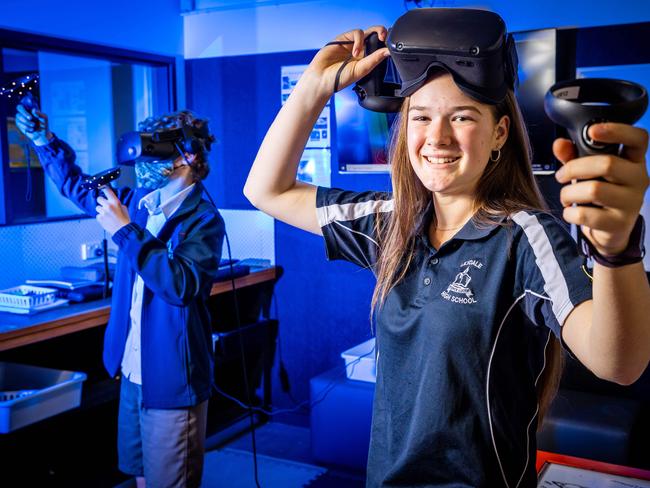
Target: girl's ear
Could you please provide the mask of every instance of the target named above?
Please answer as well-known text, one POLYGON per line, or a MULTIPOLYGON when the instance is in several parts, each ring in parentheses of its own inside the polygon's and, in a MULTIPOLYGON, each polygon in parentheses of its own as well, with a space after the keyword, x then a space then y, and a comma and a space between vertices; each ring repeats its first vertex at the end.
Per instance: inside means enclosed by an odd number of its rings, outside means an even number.
POLYGON ((506 141, 508 137, 510 124, 510 119, 507 115, 503 115, 497 123, 494 130, 494 142, 493 146, 494 150, 502 148, 506 141))

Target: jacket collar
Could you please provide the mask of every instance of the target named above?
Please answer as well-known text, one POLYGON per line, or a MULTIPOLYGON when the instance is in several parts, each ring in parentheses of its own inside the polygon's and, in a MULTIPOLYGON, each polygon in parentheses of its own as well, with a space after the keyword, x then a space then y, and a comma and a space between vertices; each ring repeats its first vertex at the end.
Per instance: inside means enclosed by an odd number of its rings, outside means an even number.
POLYGON ((150 216, 161 212, 165 217, 165 219, 169 219, 180 207, 185 198, 192 192, 195 182, 179 191, 166 200, 161 202, 161 190, 159 189, 153 191, 141 198, 138 204, 138 210, 144 206, 148 211, 150 216))
MULTIPOLYGON (((197 183, 187 197, 183 201, 178 209, 174 213, 165 223, 158 236, 163 236, 166 229, 171 225, 188 213, 194 211, 199 204, 201 200, 203 188, 203 184, 197 183)), ((134 222, 144 229, 146 225, 149 212, 143 205, 140 209, 136 207, 134 222)), ((138 189, 135 194, 135 201, 139 202, 141 198, 145 196, 148 190, 138 189)))
POLYGON ((184 200, 180 206, 172 216, 165 223, 165 224, 161 230, 160 235, 162 235, 168 226, 173 225, 187 214, 195 210, 199 204, 201 200, 203 189, 202 184, 196 184, 188 196, 184 200))

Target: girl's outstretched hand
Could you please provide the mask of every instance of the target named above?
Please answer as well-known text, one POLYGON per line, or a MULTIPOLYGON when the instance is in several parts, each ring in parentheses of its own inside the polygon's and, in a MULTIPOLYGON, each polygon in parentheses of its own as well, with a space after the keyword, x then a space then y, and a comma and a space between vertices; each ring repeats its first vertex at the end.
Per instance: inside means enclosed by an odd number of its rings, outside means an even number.
POLYGON ((589 136, 594 140, 605 143, 617 143, 623 146, 620 156, 603 154, 576 158, 576 150, 570 140, 558 139, 554 142, 553 151, 556 157, 563 163, 563 167, 556 172, 557 181, 564 184, 575 180, 579 181, 567 185, 561 190, 560 198, 564 207, 563 216, 567 222, 582 226, 583 233, 601 254, 613 256, 621 253, 627 246, 630 235, 640 211, 649 181, 645 158, 648 147, 648 132, 643 129, 620 123, 603 123, 592 125, 589 129, 589 136), (583 204, 593 204, 597 206, 590 207, 583 204))

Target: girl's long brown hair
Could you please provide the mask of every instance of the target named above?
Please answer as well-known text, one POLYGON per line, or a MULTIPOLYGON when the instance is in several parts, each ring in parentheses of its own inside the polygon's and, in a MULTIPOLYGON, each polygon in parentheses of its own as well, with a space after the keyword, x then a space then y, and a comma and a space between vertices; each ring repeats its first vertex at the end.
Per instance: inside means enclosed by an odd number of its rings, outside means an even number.
MULTIPOLYGON (((382 305, 391 289, 404 278, 413 259, 414 253, 416 223, 418 216, 422 215, 431 200, 431 194, 420 181, 411 166, 407 144, 407 132, 409 99, 406 98, 393 128, 389 148, 394 205, 394 211, 382 220, 382 214, 378 214, 377 231, 380 246, 376 270, 377 282, 372 299, 372 312, 382 305)), ((501 149, 501 159, 495 163, 490 162, 478 182, 474 206, 474 222, 478 225, 490 225, 497 216, 508 216, 522 210, 538 209, 547 210, 532 173, 531 164, 531 146, 520 109, 513 92, 509 91, 503 102, 491 108, 496 121, 506 114, 510 119, 510 128, 507 140, 501 149)), ((557 391, 562 370, 563 360, 559 341, 553 335, 546 350, 546 367, 537 387, 539 406, 538 427, 557 391)))

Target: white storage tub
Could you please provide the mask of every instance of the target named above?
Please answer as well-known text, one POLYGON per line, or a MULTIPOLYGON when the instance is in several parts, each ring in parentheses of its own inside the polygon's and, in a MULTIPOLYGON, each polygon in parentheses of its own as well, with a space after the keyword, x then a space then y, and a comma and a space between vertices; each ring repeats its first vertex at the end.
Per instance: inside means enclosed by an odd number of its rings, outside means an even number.
POLYGON ((86 379, 85 373, 58 370, 6 362, 0 362, 0 433, 7 433, 17 429, 79 406, 81 401, 82 382, 86 379))
POLYGON ((346 366, 346 374, 349 379, 375 383, 376 381, 376 362, 375 337, 341 353, 341 357, 344 359, 346 366))

